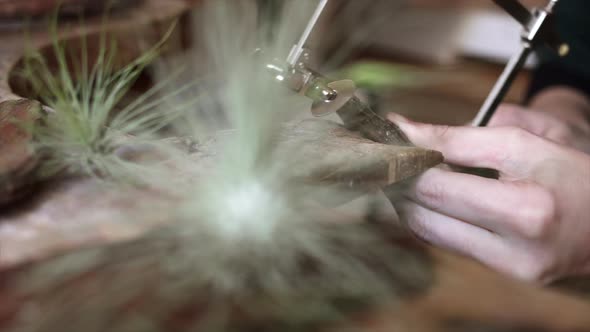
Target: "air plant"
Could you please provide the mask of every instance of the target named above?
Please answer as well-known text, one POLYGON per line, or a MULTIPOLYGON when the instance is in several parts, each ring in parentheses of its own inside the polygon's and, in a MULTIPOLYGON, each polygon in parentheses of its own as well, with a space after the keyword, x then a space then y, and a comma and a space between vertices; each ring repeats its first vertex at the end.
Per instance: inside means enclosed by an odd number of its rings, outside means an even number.
POLYGON ((201 47, 212 62, 206 77, 215 78, 214 90, 207 89, 201 94, 214 96, 215 108, 210 102, 198 103, 191 116, 196 118, 188 136, 204 137, 216 122, 208 119, 224 119, 230 130, 219 134, 214 167, 204 172, 187 188, 174 188, 181 198, 176 211, 172 213, 179 221, 171 235, 180 248, 169 262, 170 271, 198 289, 208 289, 227 301, 238 305, 241 310, 259 315, 261 310, 272 312, 282 321, 291 323, 337 321, 348 314, 346 307, 352 303, 372 306, 396 299, 405 292, 420 289, 429 279, 422 254, 391 244, 396 231, 367 223, 321 203, 323 196, 346 196, 346 190, 301 183, 294 172, 304 162, 311 163, 298 154, 298 148, 282 149, 279 141, 284 124, 309 109, 310 102, 277 82, 263 67, 270 61, 285 58, 304 27, 315 5, 315 1, 281 1, 282 6, 269 23, 268 16, 258 16, 257 7, 250 2, 208 1, 202 8, 201 47), (273 306, 261 309, 248 305, 257 299, 273 306))
POLYGON ((152 99, 163 86, 158 86, 138 97, 130 103, 122 106, 122 101, 142 73, 158 56, 166 41, 173 31, 173 26, 158 43, 127 64, 121 64, 120 55, 115 38, 110 38, 107 32, 101 31, 97 55, 92 60, 87 39, 83 32, 79 40, 79 47, 69 47, 69 43, 61 38, 56 15, 49 27, 52 55, 55 60, 55 66, 50 62, 49 58, 38 50, 30 47, 23 61, 23 75, 31 90, 32 94, 44 104, 48 110, 42 120, 31 127, 35 142, 34 147, 45 157, 40 176, 45 177, 62 172, 75 175, 87 175, 121 179, 132 174, 134 165, 125 161, 117 155, 116 151, 125 141, 145 139, 151 136, 170 122, 178 110, 168 110, 164 112, 157 107, 162 100, 152 99))
MULTIPOLYGON (((398 234, 387 225, 367 222, 368 217, 352 216, 324 202, 325 197, 348 196, 347 190, 319 184, 303 183, 296 170, 304 163, 314 163, 299 156, 297 145, 286 150, 278 144, 285 123, 310 108, 310 102, 277 82, 263 69, 268 60, 285 58, 311 13, 313 1, 286 1, 272 23, 258 16, 257 7, 250 1, 211 0, 202 5, 203 35, 201 47, 211 61, 190 96, 200 96, 182 118, 182 137, 193 137, 190 150, 172 145, 165 147, 175 166, 157 169, 159 191, 174 197, 166 214, 172 220, 168 224, 135 241, 71 253, 36 266, 17 280, 33 287, 35 294, 43 294, 38 301, 29 301, 29 309, 18 320, 22 328, 15 331, 55 331, 66 322, 70 331, 100 332, 147 331, 309 331, 328 325, 348 324, 355 314, 385 304, 395 304, 401 296, 422 290, 429 283, 431 276, 426 255, 421 250, 396 243, 398 234), (206 168, 187 151, 212 158, 206 168), (179 316, 183 322, 179 325, 172 324, 179 316), (221 122, 225 130, 218 131, 221 122)), ((171 103, 186 104, 180 92, 171 103)), ((187 85, 182 81, 176 90, 184 90, 187 85)), ((146 203, 145 213, 150 214, 150 203, 146 203)))

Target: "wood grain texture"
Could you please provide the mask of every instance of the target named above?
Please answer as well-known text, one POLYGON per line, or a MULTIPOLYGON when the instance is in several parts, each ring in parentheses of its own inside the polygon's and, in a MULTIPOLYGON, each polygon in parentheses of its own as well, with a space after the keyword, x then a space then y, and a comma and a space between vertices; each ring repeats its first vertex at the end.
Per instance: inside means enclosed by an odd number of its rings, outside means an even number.
POLYGON ((302 167, 295 171, 303 178, 310 179, 315 182, 339 182, 346 184, 372 185, 377 188, 391 185, 417 175, 443 162, 443 156, 439 152, 408 146, 377 143, 332 122, 320 120, 308 120, 287 125, 280 142, 279 146, 287 151, 299 161, 302 167))
POLYGON ((367 105, 361 102, 357 97, 354 97, 349 101, 337 112, 348 129, 361 133, 365 137, 380 143, 401 146, 412 146, 412 144, 404 132, 395 124, 385 119, 378 115, 367 105))
MULTIPOLYGON (((37 206, 44 207, 25 214, 38 216, 37 234, 60 245, 60 253, 43 250, 44 255, 35 260, 5 269, 0 274, 0 328, 4 331, 18 331, 15 319, 33 305, 39 306, 44 314, 29 322, 40 332, 50 332, 67 321, 69 332, 88 331, 87 321, 77 319, 92 312, 99 321, 96 326, 110 326, 89 331, 115 331, 145 314, 157 323, 150 331, 194 331, 194 325, 211 303, 207 298, 208 292, 190 288, 191 272, 176 276, 174 282, 186 282, 187 288, 175 289, 179 297, 162 296, 168 290, 165 266, 184 256, 175 254, 180 242, 163 241, 165 215, 156 213, 138 214, 136 209, 139 199, 146 205, 161 201, 154 196, 129 192, 107 192, 88 181, 75 180, 54 191, 54 197, 37 206), (143 224, 124 222, 122 216, 128 217, 141 217, 143 224), (76 207, 84 201, 84 211, 76 207), (62 227, 62 233, 50 231, 62 227)), ((425 291, 381 307, 356 313, 345 326, 331 327, 327 331, 340 331, 356 326, 358 331, 383 332, 387 331, 464 332, 561 331, 566 332, 587 331, 590 326, 590 306, 587 302, 529 284, 504 277, 472 261, 431 248, 430 254, 417 259, 427 259, 434 262, 435 279, 425 291)), ((263 311, 257 316, 248 316, 237 308, 232 313, 232 325, 245 328, 238 331, 276 331, 281 322, 273 319, 272 306, 265 298, 257 297, 249 305, 263 311)), ((0 228, 0 232, 18 237, 13 227, 0 228)), ((31 238, 25 247, 47 242, 39 238, 31 238)), ((30 223, 21 229, 28 238, 34 229, 30 223)), ((151 212, 161 211, 164 206, 158 205, 151 212)), ((295 331, 318 331, 309 329, 295 331)))
POLYGON ((22 99, 18 100, 5 101, 0 103, 0 207, 16 199, 20 198, 27 193, 34 181, 30 175, 36 168, 39 162, 39 159, 36 154, 30 143, 32 138, 25 128, 25 126, 30 125, 39 115, 41 108, 39 103, 22 99))
MULTIPOLYGON (((165 221, 166 217, 157 213, 148 215, 147 220, 142 220, 138 202, 159 207, 158 211, 166 211, 165 207, 173 203, 171 197, 145 189, 110 187, 91 179, 67 179, 61 181, 57 180, 40 188, 26 203, 0 215, 0 269, 43 258, 51 255, 104 241, 108 243, 112 239, 125 238, 130 232, 140 234, 165 221), (125 220, 140 220, 138 224, 125 220)), ((283 176, 287 179, 314 185, 343 186, 360 195, 417 174, 442 162, 442 156, 437 152, 415 148, 401 147, 379 144, 363 138, 332 122, 320 120, 307 120, 286 124, 277 143, 277 152, 289 158, 289 169, 283 176)), ((230 130, 191 147, 190 159, 200 174, 207 174, 207 170, 215 167, 215 161, 224 142, 233 134, 230 130)), ((146 157, 155 150, 146 149, 142 152, 146 157)), ((123 149, 131 152, 134 148, 130 146, 123 149)))
MULTIPOLYGON (((0 326, 7 331, 19 331, 12 325, 17 314, 22 314, 27 302, 58 308, 56 304, 66 300, 75 305, 79 300, 81 310, 97 310, 97 317, 119 324, 133 318, 133 311, 161 317, 164 330, 189 331, 190 324, 199 320, 199 314, 209 304, 205 293, 195 292, 189 302, 164 301, 156 290, 166 289, 166 283, 159 271, 159 264, 176 259, 172 242, 161 242, 161 230, 171 224, 169 212, 174 203, 173 197, 154 191, 105 186, 91 179, 70 179, 51 183, 41 189, 25 204, 0 212, 0 326), (120 307, 122 299, 111 295, 128 288, 134 292, 124 292, 124 308, 135 308, 129 312, 120 307), (55 273, 53 279, 42 279, 48 273, 55 273)), ((415 257, 433 262, 434 280, 424 292, 407 298, 401 302, 355 314, 346 326, 357 325, 369 331, 460 331, 507 331, 586 331, 590 326, 590 305, 582 300, 502 276, 472 261, 431 248, 428 255, 415 257)), ((368 170, 387 169, 384 165, 398 158, 424 158, 424 151, 379 144, 362 138, 333 123, 318 120, 287 124, 279 142, 282 150, 294 157, 293 174, 315 178, 325 166, 343 174, 329 179, 338 182, 350 174, 369 174, 368 170), (333 167, 342 164, 341 156, 349 160, 344 168, 333 167)), ((232 132, 225 132, 219 137, 190 146, 191 158, 197 168, 214 167, 217 147, 232 132)), ((277 322, 264 315, 268 320, 244 316, 239 311, 235 313, 238 326, 244 323, 257 331, 274 331, 277 322)), ((45 317, 43 332, 49 332, 71 315, 71 309, 57 310, 45 317)), ((397 244, 422 251, 425 247, 409 237, 399 237, 397 244)), ((264 299, 260 298, 251 304, 263 308, 269 308, 264 299)), ((73 324, 69 332, 86 331, 85 326, 73 324)), ((183 276, 190 282, 190 274, 183 276)), ((183 295, 191 294, 187 288, 183 295)))
MULTIPOLYGON (((177 199, 173 193, 128 187, 110 186, 92 179, 73 178, 57 180, 41 188, 26 203, 0 213, 0 329, 18 332, 18 321, 26 314, 27 304, 38 306, 45 314, 30 322, 36 331, 50 332, 68 320, 71 332, 87 331, 86 318, 100 316, 96 331, 124 331, 123 327, 135 318, 124 309, 130 306, 148 315, 147 319, 157 327, 156 331, 187 331, 201 318, 196 312, 208 306, 207 291, 190 285, 195 271, 173 277, 180 282, 178 297, 167 294, 167 266, 176 260, 182 267, 183 251, 177 252, 177 248, 191 248, 190 239, 167 234, 167 228, 176 229, 178 222, 172 215, 177 199), (182 312, 193 313, 181 319, 177 316, 182 312), (67 319, 74 311, 77 319, 67 319)), ((391 163, 407 162, 415 158, 430 159, 430 163, 437 164, 442 160, 440 154, 430 151, 379 144, 365 139, 332 122, 320 120, 307 120, 286 124, 277 141, 277 153, 288 155, 291 164, 284 177, 315 184, 319 182, 325 185, 348 183, 352 177, 362 183, 389 183, 394 175, 389 174, 391 163)), ((258 314, 251 317, 238 306, 231 321, 233 326, 250 328, 256 331, 273 331, 277 324, 289 324, 280 321, 273 307, 273 298, 256 297, 252 299, 258 314)), ((206 169, 215 167, 215 159, 220 156, 219 149, 234 132, 226 131, 207 140, 190 145, 188 149, 193 167, 207 174, 206 169)), ((401 263, 398 270, 402 276, 410 264, 430 266, 428 257, 422 255, 423 245, 392 242, 390 254, 401 263), (414 257, 412 261, 403 256, 414 257)), ((405 293, 414 293, 412 281, 423 279, 421 275, 412 275, 407 286, 403 278, 391 281, 405 293)), ((334 225, 346 225, 339 214, 334 214, 334 225)), ((155 151, 138 149, 147 154, 155 151)))

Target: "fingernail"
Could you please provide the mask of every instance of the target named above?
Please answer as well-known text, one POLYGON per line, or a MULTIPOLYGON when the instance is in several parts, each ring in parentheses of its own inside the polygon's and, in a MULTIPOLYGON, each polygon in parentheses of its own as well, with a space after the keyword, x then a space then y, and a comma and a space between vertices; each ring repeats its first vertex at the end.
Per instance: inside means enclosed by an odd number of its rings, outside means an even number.
POLYGON ((410 121, 409 119, 399 114, 395 113, 389 113, 387 116, 388 120, 389 120, 395 123, 409 123, 410 121))
POLYGON ((392 122, 396 124, 405 134, 411 137, 414 133, 415 131, 415 127, 413 123, 408 120, 404 118, 407 121, 398 121, 392 120, 392 122))

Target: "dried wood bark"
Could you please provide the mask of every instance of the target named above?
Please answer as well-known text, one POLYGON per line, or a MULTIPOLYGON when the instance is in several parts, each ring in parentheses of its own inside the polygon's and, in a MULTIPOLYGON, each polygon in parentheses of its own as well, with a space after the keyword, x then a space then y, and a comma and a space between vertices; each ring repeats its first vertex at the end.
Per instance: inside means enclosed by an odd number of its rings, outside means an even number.
MULTIPOLYGON (((123 221, 141 219, 134 213, 138 206, 135 202, 153 202, 148 205, 162 206, 161 212, 171 203, 162 195, 148 190, 108 188, 90 179, 70 179, 45 186, 26 204, 9 213, 0 214, 0 269, 45 257, 86 244, 93 244, 102 240, 110 242, 102 237, 107 233, 115 239, 129 233, 142 233, 164 222, 166 218, 156 213, 149 216, 148 220, 137 224, 123 221)), ((355 182, 359 195, 417 174, 442 162, 442 154, 422 149, 383 145, 365 139, 332 122, 320 120, 307 120, 286 124, 277 144, 279 153, 288 155, 292 166, 284 178, 292 178, 312 184, 333 185, 344 185, 350 188, 351 182, 355 182)), ((228 131, 191 147, 194 151, 190 157, 196 168, 205 170, 214 166, 222 142, 232 133, 228 131)), ((33 174, 28 174, 28 179, 32 178, 33 174)))
POLYGON ((291 124, 284 132, 279 145, 302 161, 313 161, 313 163, 302 163, 303 168, 295 171, 306 178, 316 182, 340 182, 344 184, 371 186, 377 188, 391 185, 417 175, 443 162, 443 155, 438 152, 410 146, 380 144, 364 138, 359 134, 351 132, 345 128, 329 121, 315 120, 309 120, 299 123, 291 124))
MULTIPOLYGON (((191 288, 192 276, 200 271, 187 271, 171 280, 164 267, 182 258, 178 251, 179 247, 190 245, 183 237, 171 241, 170 230, 175 228, 168 214, 174 199, 155 191, 105 187, 90 179, 71 179, 47 185, 28 203, 0 213, 0 326, 3 331, 30 331, 32 327, 41 328, 34 331, 52 331, 68 322, 69 331, 90 331, 87 326, 93 326, 99 331, 137 330, 144 327, 149 331, 189 331, 212 305, 209 290, 191 288), (170 290, 179 281, 187 286, 170 290), (89 315, 97 321, 78 320, 89 315), (146 315, 152 326, 144 326, 146 315), (145 206, 151 207, 146 214, 145 206)), ((347 328, 356 325, 370 331, 389 331, 393 328, 405 331, 470 331, 475 328, 491 331, 508 331, 529 329, 533 331, 583 331, 590 327, 590 305, 582 301, 503 277, 473 262, 432 249, 427 253, 425 248, 399 233, 392 244, 392 255, 400 255, 400 272, 414 264, 434 268, 434 281, 417 289, 401 279, 391 279, 409 293, 405 298, 392 300, 391 305, 363 310, 352 315, 347 328)), ((378 144, 364 139, 335 124, 325 121, 315 120, 288 124, 280 140, 280 148, 291 155, 295 148, 302 150, 294 154, 294 173, 300 177, 324 174, 324 169, 333 169, 335 175, 322 181, 340 181, 353 174, 369 174, 368 170, 390 169, 386 164, 432 157, 431 163, 440 162, 440 156, 433 152, 378 144), (345 168, 338 168, 346 159, 345 168)), ((273 331, 282 323, 288 325, 283 314, 278 314, 269 298, 257 297, 251 299, 250 306, 258 310, 255 314, 236 304, 230 309, 231 321, 238 330, 273 331)), ((215 150, 228 132, 221 137, 191 146, 193 162, 214 168, 215 150)), ((381 177, 379 183, 392 179, 387 172, 377 172, 381 177)), ((431 273, 427 267, 423 273, 431 273)))
POLYGON ((362 133, 363 136, 377 142, 394 145, 403 146, 411 146, 412 144, 404 132, 395 124, 383 118, 377 114, 366 105, 361 102, 357 97, 354 97, 349 101, 337 112, 348 129, 362 133))
POLYGON ((39 103, 22 99, 24 100, 19 100, 7 101, 0 103, 0 207, 16 199, 20 198, 27 193, 34 181, 31 175, 38 165, 39 160, 31 145, 31 137, 24 127, 30 124, 39 114, 41 107, 39 103))
MULTIPOLYGON (((158 327, 155 331, 164 331, 171 328, 180 331, 189 329, 190 324, 177 321, 179 312, 198 310, 208 303, 208 290, 191 285, 191 280, 199 271, 187 271, 187 274, 170 276, 165 268, 172 262, 182 267, 185 251, 191 247, 190 239, 183 238, 170 214, 174 206, 174 196, 144 189, 109 187, 90 179, 72 179, 48 185, 27 203, 0 214, 0 326, 10 331, 20 331, 21 324, 30 324, 43 331, 50 331, 63 324, 74 310, 81 320, 72 320, 71 331, 88 331, 87 319, 100 316, 100 322, 95 322, 96 331, 122 331, 133 319, 133 314, 127 315, 124 309, 130 305, 148 315, 147 320, 158 327), (33 304, 46 314, 22 323, 27 304, 33 304), (164 280, 172 276, 182 288, 170 295, 167 290, 170 286, 164 280), (96 300, 89 306, 81 305, 89 296, 96 300)), ((388 165, 417 158, 428 159, 433 166, 442 160, 440 154, 430 151, 383 145, 366 140, 332 122, 312 120, 287 125, 277 144, 279 152, 291 156, 294 174, 285 174, 285 178, 308 178, 311 183, 319 175, 323 183, 339 183, 353 176, 361 181, 364 175, 379 183, 387 183, 396 177, 395 168, 388 165), (376 175, 370 172, 380 170, 376 175)), ((391 275, 392 283, 403 293, 415 292, 420 280, 428 279, 428 260, 420 246, 393 243, 386 253, 403 265, 391 275), (424 272, 414 273, 410 265, 423 266, 424 272)), ((252 298, 258 305, 253 316, 244 312, 250 310, 237 304, 232 315, 236 315, 236 328, 250 327, 258 330, 281 323, 289 325, 288 321, 276 322, 285 318, 285 313, 276 311, 272 304, 275 298, 252 298)), ((232 132, 226 132, 218 139, 212 139, 193 146, 191 158, 196 169, 214 167, 217 146, 232 132)), ((185 319, 193 323, 199 320, 199 314, 185 319)), ((304 304, 301 298, 294 303, 304 304)), ((224 306, 232 305, 225 299, 224 306)))

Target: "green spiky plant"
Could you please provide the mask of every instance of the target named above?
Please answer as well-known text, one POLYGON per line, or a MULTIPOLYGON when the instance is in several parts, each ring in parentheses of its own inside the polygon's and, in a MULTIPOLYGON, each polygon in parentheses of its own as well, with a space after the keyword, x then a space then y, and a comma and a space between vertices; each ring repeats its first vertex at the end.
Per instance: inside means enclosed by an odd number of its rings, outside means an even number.
MULTIPOLYGON (((236 307, 250 317, 268 316, 270 323, 283 324, 284 330, 304 331, 311 326, 324 323, 343 323, 351 312, 398 300, 400 296, 419 289, 429 282, 430 276, 426 267, 427 261, 419 250, 415 252, 389 243, 391 231, 356 219, 351 223, 341 222, 349 217, 344 213, 335 212, 320 203, 322 196, 347 196, 346 190, 307 185, 295 180, 293 171, 303 159, 298 153, 299 147, 282 150, 278 144, 286 122, 309 110, 310 101, 277 82, 263 67, 274 59, 285 59, 293 43, 297 40, 315 5, 316 1, 274 1, 282 4, 269 21, 267 16, 258 16, 257 7, 247 1, 211 0, 202 5, 200 47, 206 55, 194 60, 209 59, 204 75, 215 80, 214 89, 205 87, 201 94, 212 96, 214 103, 201 100, 187 117, 193 118, 185 135, 199 138, 212 134, 218 119, 223 119, 230 131, 217 134, 217 146, 207 149, 215 151, 215 167, 203 171, 184 187, 175 185, 167 191, 175 192, 179 202, 170 213, 177 221, 167 232, 158 234, 159 243, 175 244, 177 249, 171 253, 161 271, 173 281, 167 284, 167 298, 183 302, 205 289, 220 303, 207 313, 223 312, 225 317, 212 326, 195 331, 239 331, 231 317, 231 311, 236 307)), ((203 150, 206 144, 197 142, 195 150, 203 150)))
MULTIPOLYGON (((47 261, 23 272, 23 279, 35 292, 17 321, 23 325, 17 332, 54 332, 67 324, 69 331, 99 332, 238 331, 282 331, 305 332, 331 324, 347 324, 352 315, 382 304, 396 303, 400 296, 420 290, 427 285, 431 277, 424 254, 392 243, 392 231, 322 205, 321 196, 347 195, 346 191, 299 183, 292 175, 302 158, 296 156, 299 146, 284 151, 276 147, 285 121, 309 108, 309 102, 276 82, 263 68, 267 61, 275 58, 284 59, 308 18, 314 1, 288 1, 270 26, 266 20, 258 21, 256 7, 247 1, 211 0, 202 5, 202 47, 212 63, 203 74, 215 83, 187 94, 204 96, 183 117, 185 136, 195 137, 196 145, 190 149, 213 158, 212 167, 205 169, 186 154, 186 149, 167 148, 177 164, 173 169, 158 169, 160 191, 173 194, 174 200, 163 214, 171 218, 170 224, 132 242, 78 251, 47 261), (223 119, 230 129, 216 134, 218 119, 223 119), (203 137, 213 135, 217 144, 209 147, 203 137), (177 169, 188 170, 188 178, 178 174, 177 169), (254 54, 259 47, 265 52, 254 54)), ((177 99, 170 104, 187 104, 177 99)), ((186 86, 183 81, 177 91, 186 86)), ((145 206, 146 215, 152 211, 145 206)))
POLYGON ((48 109, 42 120, 31 127, 35 141, 35 148, 45 156, 41 173, 42 177, 52 176, 61 172, 77 175, 88 175, 120 179, 133 173, 133 164, 125 162, 115 152, 125 140, 147 138, 169 123, 178 110, 163 110, 157 107, 161 101, 153 98, 162 86, 157 86, 143 94, 127 105, 120 107, 122 101, 142 73, 159 55, 166 41, 173 31, 174 24, 158 43, 127 64, 121 65, 116 39, 110 37, 106 31, 101 31, 96 59, 90 59, 88 40, 84 33, 79 38, 80 47, 70 48, 67 41, 62 40, 56 14, 49 27, 52 55, 55 60, 55 67, 51 64, 46 56, 36 49, 29 47, 23 62, 23 75, 32 92, 48 109))

